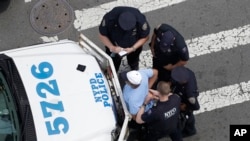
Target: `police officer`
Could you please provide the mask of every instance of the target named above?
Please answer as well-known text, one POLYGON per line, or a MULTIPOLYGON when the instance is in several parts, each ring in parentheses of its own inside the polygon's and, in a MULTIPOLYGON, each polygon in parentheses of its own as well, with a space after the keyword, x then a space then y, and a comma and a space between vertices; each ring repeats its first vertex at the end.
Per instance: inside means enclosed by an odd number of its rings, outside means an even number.
POLYGON ((197 98, 199 95, 196 78, 194 72, 187 68, 183 66, 178 66, 180 67, 176 67, 171 71, 172 85, 173 86, 171 86, 174 93, 178 94, 181 98, 181 115, 184 115, 181 117, 185 118, 185 122, 182 133, 183 137, 191 136, 192 135, 196 134, 195 122, 195 118, 193 112, 193 111, 198 110, 199 110, 200 106, 198 101, 197 98))
POLYGON ((150 27, 147 21, 145 16, 137 9, 132 7, 115 7, 109 12, 105 14, 103 18, 99 27, 99 35, 101 42, 105 45, 106 49, 106 53, 110 55, 112 58, 116 69, 118 72, 122 57, 117 54, 122 51, 128 52, 127 53, 127 57, 128 63, 131 69, 134 70, 138 70, 139 66, 139 56, 142 50, 142 47, 145 42, 149 39, 150 27))
POLYGON ((144 140, 149 141, 156 141, 160 139, 169 135, 172 140, 173 141, 182 141, 181 131, 179 127, 178 126, 180 110, 180 104, 181 100, 179 96, 170 92, 170 84, 166 82, 162 81, 160 81, 157 86, 157 91, 151 89, 151 96, 150 94, 145 98, 144 103, 141 107, 136 117, 136 122, 140 124, 144 123, 148 126, 147 127, 148 132, 147 132, 145 137, 144 140), (154 107, 145 112, 145 106, 153 99, 151 99, 157 95, 158 99, 158 100, 154 107))
POLYGON ((189 54, 187 46, 183 37, 176 29, 171 26, 167 24, 162 24, 155 28, 152 36, 150 46, 153 57, 153 68, 158 69, 159 73, 158 74, 159 81, 163 80, 165 81, 169 81, 170 79, 171 70, 177 66, 184 66, 187 62, 189 59, 189 54))

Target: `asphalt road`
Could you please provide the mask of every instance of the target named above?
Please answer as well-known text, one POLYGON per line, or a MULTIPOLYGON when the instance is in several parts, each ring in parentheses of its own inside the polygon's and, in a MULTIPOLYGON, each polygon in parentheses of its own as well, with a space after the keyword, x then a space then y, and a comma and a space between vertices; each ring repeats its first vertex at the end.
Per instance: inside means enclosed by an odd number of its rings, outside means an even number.
MULTIPOLYGON (((193 70, 196 74, 200 92, 201 110, 197 112, 196 117, 197 127, 198 131, 197 135, 184 139, 184 141, 229 141, 229 127, 233 124, 250 124, 250 113, 248 112, 250 107, 249 97, 250 91, 250 63, 250 50, 249 46, 250 36, 250 13, 250 0, 242 0, 238 1, 234 0, 176 0, 172 0, 176 3, 160 7, 159 0, 152 1, 155 5, 150 6, 147 2, 143 1, 139 7, 143 9, 152 29, 160 23, 167 23, 173 26, 182 33, 188 44, 192 53, 191 58, 187 66, 193 70), (159 7, 155 9, 150 10, 144 5, 151 7, 159 7)), ((67 0, 73 11, 73 19, 69 21, 68 25, 64 23, 61 23, 62 30, 66 26, 64 30, 52 35, 44 35, 32 26, 32 22, 31 18, 38 16, 31 12, 35 6, 44 13, 37 5, 41 0, 12 0, 8 9, 0 14, 0 50, 12 49, 36 44, 63 39, 68 39, 78 41, 79 33, 83 33, 100 47, 103 47, 97 36, 98 32, 97 24, 100 19, 100 12, 110 10, 114 3, 123 3, 122 0, 115 1, 109 0, 67 0), (86 20, 94 18, 90 25, 86 24, 86 20), (82 12, 84 19, 79 19, 79 12, 82 12), (95 11, 90 12, 89 8, 96 8, 95 11), (78 21, 83 20, 83 24, 79 26, 78 21), (104 5, 109 4, 109 6, 104 5)), ((140 67, 150 67, 150 55, 147 54, 149 48, 145 45, 140 67)), ((126 3, 137 6, 138 1, 131 1, 126 3)), ((70 13, 70 9, 62 8, 66 13, 70 13)), ((58 14, 60 20, 64 22, 65 18, 58 14)), ((49 24, 45 22, 40 25, 44 27, 49 24)), ((164 0, 164 4, 173 1, 164 0)), ((52 4, 47 0, 42 0, 47 3, 52 4)), ((54 6, 48 5, 49 8, 54 6)))

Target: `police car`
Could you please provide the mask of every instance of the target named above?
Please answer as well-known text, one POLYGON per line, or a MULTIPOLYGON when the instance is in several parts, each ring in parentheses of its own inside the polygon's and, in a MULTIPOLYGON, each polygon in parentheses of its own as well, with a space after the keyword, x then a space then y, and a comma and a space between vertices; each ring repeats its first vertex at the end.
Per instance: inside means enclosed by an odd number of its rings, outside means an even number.
POLYGON ((102 141, 125 140, 128 135, 127 123, 131 119, 121 95, 122 93, 117 75, 111 59, 108 55, 82 34, 80 39, 79 43, 68 40, 63 40, 56 42, 36 45, 0 52, 0 140, 3 141, 102 141))

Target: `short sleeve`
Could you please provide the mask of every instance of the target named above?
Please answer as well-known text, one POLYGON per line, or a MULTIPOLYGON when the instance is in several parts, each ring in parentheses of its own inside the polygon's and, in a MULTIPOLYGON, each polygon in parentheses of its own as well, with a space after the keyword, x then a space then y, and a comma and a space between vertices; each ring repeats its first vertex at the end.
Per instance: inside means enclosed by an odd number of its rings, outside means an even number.
POLYGON ((197 97, 199 95, 197 83, 196 78, 193 72, 190 72, 190 77, 188 81, 187 88, 186 87, 187 98, 193 97, 197 97))
POLYGON ((146 19, 146 18, 143 14, 138 12, 137 15, 137 21, 138 19, 137 23, 138 21, 137 27, 139 38, 144 38, 148 36, 150 32, 150 26, 147 20, 146 19))
POLYGON ((142 69, 138 71, 142 71, 140 72, 144 74, 149 78, 151 78, 153 75, 153 69, 142 69))
POLYGON ((145 23, 139 23, 137 26, 137 33, 139 38, 144 38, 148 36, 150 32, 150 27, 147 21, 143 22, 145 23))
POLYGON ((189 60, 189 51, 184 39, 182 36, 176 36, 176 39, 175 43, 176 41, 176 46, 178 49, 178 53, 181 60, 185 61, 189 60))
POLYGON ((103 35, 107 36, 108 34, 108 21, 106 17, 108 16, 106 15, 105 15, 102 20, 99 26, 99 32, 102 36, 103 35))
POLYGON ((149 109, 148 111, 143 113, 141 117, 141 118, 144 122, 149 123, 156 120, 159 116, 155 113, 157 112, 153 110, 155 109, 149 109))

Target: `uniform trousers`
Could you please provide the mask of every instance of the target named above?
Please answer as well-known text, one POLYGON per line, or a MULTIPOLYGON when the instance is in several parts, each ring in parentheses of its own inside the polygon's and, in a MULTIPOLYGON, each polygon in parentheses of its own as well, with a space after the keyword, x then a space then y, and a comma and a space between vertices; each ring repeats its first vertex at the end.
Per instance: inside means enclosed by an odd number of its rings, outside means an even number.
POLYGON ((195 122, 195 118, 192 110, 190 110, 185 112, 184 113, 185 117, 186 115, 186 119, 182 132, 182 136, 185 137, 190 136, 196 134, 195 122))
MULTIPOLYGON (((129 65, 131 69, 132 70, 138 70, 139 68, 139 60, 140 54, 142 51, 142 47, 140 47, 133 52, 127 55, 128 66, 129 65)), ((121 63, 122 57, 121 58, 118 54, 114 54, 116 55, 110 57, 112 58, 116 71, 118 71, 121 63)), ((110 51, 106 46, 106 53, 109 55, 111 55, 112 51, 111 53, 110 51)))

